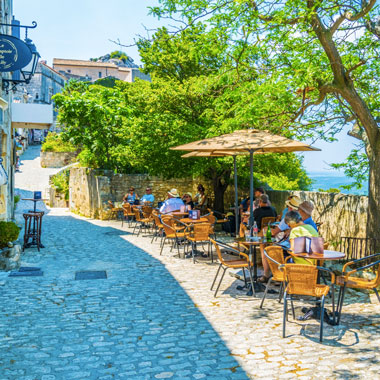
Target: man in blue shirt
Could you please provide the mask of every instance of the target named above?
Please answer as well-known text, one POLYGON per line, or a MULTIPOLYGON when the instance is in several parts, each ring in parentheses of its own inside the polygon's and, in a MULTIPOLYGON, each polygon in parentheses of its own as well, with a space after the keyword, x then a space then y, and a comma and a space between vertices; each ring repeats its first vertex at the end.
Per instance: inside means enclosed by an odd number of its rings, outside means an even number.
POLYGON ((155 199, 154 195, 152 193, 152 189, 149 187, 146 188, 146 193, 141 199, 142 202, 148 202, 153 203, 155 199))
POLYGON ((181 206, 184 206, 184 202, 179 198, 179 195, 177 189, 173 188, 168 193, 168 198, 161 207, 159 211, 163 214, 166 214, 171 212, 176 211, 181 209, 181 206))

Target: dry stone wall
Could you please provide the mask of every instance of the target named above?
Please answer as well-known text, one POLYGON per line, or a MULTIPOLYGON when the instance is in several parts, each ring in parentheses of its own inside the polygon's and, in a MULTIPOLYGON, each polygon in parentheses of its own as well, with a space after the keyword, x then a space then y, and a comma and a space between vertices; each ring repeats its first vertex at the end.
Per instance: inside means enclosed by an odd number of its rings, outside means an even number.
MULTIPOLYGON (((167 180, 160 177, 150 176, 143 174, 115 174, 111 171, 108 171, 85 168, 72 168, 70 171, 70 208, 72 211, 88 217, 94 217, 102 219, 106 218, 108 214, 108 201, 122 201, 123 196, 127 193, 130 186, 134 187, 137 194, 141 197, 145 194, 145 190, 148 186, 152 188, 152 192, 155 197, 156 202, 165 200, 170 189, 176 188, 181 196, 184 192, 190 192, 195 195, 199 180, 190 178, 171 179, 167 180)), ((209 194, 210 192, 210 187, 202 181, 205 186, 209 194)))
POLYGON ((70 163, 74 162, 77 155, 77 153, 75 152, 41 152, 40 158, 41 162, 41 167, 48 168, 60 168, 70 164, 70 163))
MULTIPOLYGON (((195 195, 199 179, 186 178, 166 180, 162 178, 138 174, 115 174, 110 171, 102 171, 84 168, 72 168, 70 172, 70 209, 75 212, 88 217, 104 219, 109 215, 108 208, 108 200, 120 202, 130 186, 135 187, 137 194, 141 197, 145 192, 147 186, 151 187, 157 201, 165 200, 168 189, 177 188, 181 196, 186 190, 195 195)), ((272 203, 280 214, 283 210, 287 197, 292 194, 296 194, 303 200, 311 200, 315 206, 313 217, 315 221, 322 223, 320 229, 321 235, 332 244, 338 243, 341 236, 358 237, 366 237, 366 227, 368 200, 367 196, 358 196, 335 193, 296 191, 277 191, 269 190, 268 194, 272 203)), ((234 199, 234 190, 231 185, 225 193, 225 210, 228 210, 234 199)), ((201 181, 206 188, 206 194, 212 194, 212 187, 205 181, 201 181)), ((246 196, 248 191, 239 192, 240 199, 246 196)))

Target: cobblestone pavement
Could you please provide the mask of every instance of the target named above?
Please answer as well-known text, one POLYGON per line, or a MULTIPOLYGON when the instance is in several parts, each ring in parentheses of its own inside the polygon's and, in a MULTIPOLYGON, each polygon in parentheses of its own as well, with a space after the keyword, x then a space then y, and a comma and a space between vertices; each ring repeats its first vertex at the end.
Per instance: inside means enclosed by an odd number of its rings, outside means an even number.
POLYGON ((159 253, 159 242, 150 243, 150 237, 132 235, 129 228, 119 222, 91 220, 74 215, 63 209, 53 209, 44 217, 43 242, 47 247, 39 252, 34 248, 25 250, 22 265, 40 267, 45 274, 41 277, 9 277, 1 288, 0 319, 0 380, 111 379, 297 379, 378 379, 380 371, 379 340, 380 308, 374 297, 354 292, 347 299, 339 328, 326 325, 323 344, 318 342, 319 324, 313 320, 302 323, 294 322, 291 317, 287 327, 287 338, 282 339, 282 306, 277 301, 275 295, 270 295, 262 310, 259 309, 260 298, 249 297, 235 287, 240 282, 226 275, 217 299, 209 289, 217 268, 216 264, 179 259, 166 246, 161 257, 159 253), (75 281, 75 272, 83 270, 106 270, 108 279, 75 281))

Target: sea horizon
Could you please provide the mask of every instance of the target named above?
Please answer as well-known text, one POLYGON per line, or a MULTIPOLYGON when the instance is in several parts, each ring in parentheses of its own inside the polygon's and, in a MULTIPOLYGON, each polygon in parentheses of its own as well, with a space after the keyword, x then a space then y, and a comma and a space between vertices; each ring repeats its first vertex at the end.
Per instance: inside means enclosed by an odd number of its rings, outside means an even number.
POLYGON ((339 187, 342 186, 348 185, 354 182, 352 178, 348 177, 342 172, 336 171, 330 170, 332 171, 307 171, 308 177, 313 180, 313 184, 311 186, 311 191, 320 191, 320 189, 327 191, 331 189, 336 189, 340 192, 344 194, 361 195, 368 195, 368 182, 364 183, 362 189, 353 188, 349 190, 341 188, 339 187))

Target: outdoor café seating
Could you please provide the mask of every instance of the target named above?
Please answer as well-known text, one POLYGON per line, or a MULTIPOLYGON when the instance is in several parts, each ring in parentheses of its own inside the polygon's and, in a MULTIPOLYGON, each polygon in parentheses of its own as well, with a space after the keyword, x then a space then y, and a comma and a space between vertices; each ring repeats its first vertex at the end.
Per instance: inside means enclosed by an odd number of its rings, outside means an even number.
POLYGON ((247 286, 247 281, 245 271, 244 269, 247 268, 249 273, 250 280, 250 284, 253 289, 253 280, 251 270, 252 264, 247 254, 236 249, 228 245, 216 240, 210 239, 211 242, 215 247, 220 264, 210 289, 212 291, 221 268, 223 271, 217 287, 213 296, 216 297, 224 276, 227 269, 243 269, 243 273, 245 285, 247 286), (238 256, 232 260, 226 260, 222 254, 221 249, 225 250, 234 254, 238 256))
POLYGON ((146 216, 147 215, 141 215, 141 210, 138 208, 134 208, 133 211, 135 216, 135 220, 136 222, 132 233, 134 234, 137 227, 138 225, 138 231, 137 235, 138 237, 140 233, 143 228, 147 233, 149 230, 149 226, 151 222, 151 218, 146 216))
POLYGON ((151 243, 153 243, 154 239, 158 237, 159 235, 161 238, 160 244, 162 241, 164 234, 164 227, 159 217, 159 215, 158 211, 154 210, 152 212, 153 226, 152 224, 153 231, 151 243))
MULTIPOLYGON (((181 257, 179 248, 182 242, 182 246, 185 247, 183 243, 186 237, 186 227, 178 226, 178 221, 174 218, 168 215, 162 217, 162 222, 163 228, 165 235, 161 243, 160 255, 162 255, 163 248, 167 240, 170 240, 172 243, 170 252, 171 252, 176 245, 178 253, 178 257, 181 257)), ((185 252, 183 255, 184 256, 185 252)))
MULTIPOLYGON (((123 206, 123 212, 124 220, 126 220, 128 224, 129 227, 131 227, 131 223, 135 218, 135 214, 132 209, 131 205, 128 203, 123 203, 122 208, 123 206)), ((123 227, 123 222, 122 225, 123 227)))
POLYGON ((334 287, 335 279, 335 274, 331 271, 325 268, 312 265, 296 264, 285 264, 281 266, 281 270, 283 270, 286 283, 286 287, 284 293, 283 322, 283 338, 286 338, 286 322, 288 318, 288 301, 290 301, 292 310, 293 319, 295 319, 295 312, 293 302, 295 296, 306 296, 315 297, 317 300, 317 305, 319 306, 320 328, 319 341, 322 342, 323 338, 323 327, 325 312, 324 306, 325 304, 325 298, 329 293, 331 288, 332 305, 334 325, 335 323, 334 287), (329 272, 331 277, 331 286, 318 284, 318 272, 320 271, 329 272))
POLYGON ((195 264, 195 260, 197 244, 201 244, 203 249, 203 244, 206 243, 207 245, 207 256, 210 257, 211 255, 211 262, 213 262, 213 257, 210 245, 210 234, 212 231, 212 227, 210 223, 201 223, 197 224, 191 225, 189 232, 186 235, 186 239, 190 242, 191 246, 191 255, 195 264))
POLYGON ((279 246, 271 245, 273 246, 267 246, 264 250, 264 254, 268 260, 268 264, 272 273, 272 277, 271 277, 266 285, 266 288, 263 295, 262 300, 260 304, 260 308, 262 308, 266 297, 269 290, 273 281, 281 283, 280 287, 279 296, 279 302, 281 302, 285 285, 285 273, 280 269, 280 265, 284 265, 286 261, 283 252, 283 248, 279 246))
POLYGON ((337 324, 340 324, 341 313, 343 305, 345 292, 346 288, 349 288, 365 290, 373 290, 375 293, 379 302, 380 302, 380 297, 378 292, 376 288, 380 285, 380 259, 365 265, 357 268, 352 268, 359 264, 360 265, 367 262, 371 261, 376 258, 380 258, 380 253, 376 253, 369 256, 348 262, 344 265, 342 270, 343 274, 336 279, 336 283, 340 288, 338 299, 338 303, 337 307, 338 313, 338 317, 337 324), (376 268, 375 277, 371 279, 357 277, 351 276, 369 268, 376 268))

